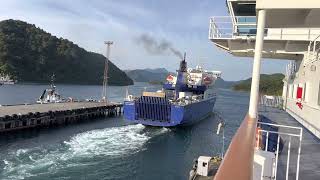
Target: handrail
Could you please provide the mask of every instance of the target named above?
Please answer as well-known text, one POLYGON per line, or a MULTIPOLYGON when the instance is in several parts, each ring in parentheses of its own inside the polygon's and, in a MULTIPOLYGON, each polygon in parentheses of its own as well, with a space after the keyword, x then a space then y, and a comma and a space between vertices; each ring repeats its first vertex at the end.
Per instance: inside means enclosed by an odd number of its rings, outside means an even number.
MULTIPOLYGON (((256 30, 256 21, 253 19, 257 16, 215 16, 210 18, 209 33, 209 39, 231 38, 235 38, 239 36, 256 36, 255 32, 256 30)), ((309 41, 315 37, 319 35, 318 32, 319 28, 265 28, 265 37, 274 40, 305 40, 309 41), (295 32, 290 29, 295 29, 300 31, 295 32)))
POLYGON ((253 160, 254 150, 255 134, 257 123, 257 118, 250 118, 248 114, 241 124, 241 125, 237 131, 231 142, 223 160, 213 180, 251 180, 253 173, 253 160))
POLYGON ((308 46, 307 59, 304 60, 304 66, 305 66, 318 60, 319 60, 319 55, 318 55, 320 48, 320 46, 318 49, 317 46, 319 45, 320 41, 318 39, 320 38, 320 34, 316 34, 319 35, 311 41, 310 42, 308 46))

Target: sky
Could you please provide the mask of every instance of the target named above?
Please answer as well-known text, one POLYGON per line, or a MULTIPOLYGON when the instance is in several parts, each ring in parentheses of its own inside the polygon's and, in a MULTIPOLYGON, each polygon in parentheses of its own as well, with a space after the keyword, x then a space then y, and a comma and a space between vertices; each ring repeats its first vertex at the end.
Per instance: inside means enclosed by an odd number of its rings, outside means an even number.
MULTIPOLYGON (((163 41, 169 42, 175 49, 187 53, 187 61, 189 66, 195 66, 199 64, 208 70, 219 70, 223 72, 222 77, 226 80, 240 80, 251 77, 252 63, 253 58, 245 58, 235 57, 222 50, 217 48, 208 38, 209 17, 214 16, 227 16, 227 9, 225 4, 225 0, 89 0, 12 0, 1 2, 0 11, 0 20, 13 19, 21 20, 33 24, 42 29, 56 36, 70 40, 89 51, 105 54, 107 50, 103 42, 110 40, 115 42, 111 49, 111 54, 110 58, 112 62, 122 69, 165 68, 170 71, 175 71, 178 67, 180 59, 170 53, 160 54, 152 54, 145 49, 137 40, 141 35, 146 35, 160 42, 163 41)), ((273 73, 284 72, 287 61, 273 60, 268 59, 262 61, 262 73, 273 73)))

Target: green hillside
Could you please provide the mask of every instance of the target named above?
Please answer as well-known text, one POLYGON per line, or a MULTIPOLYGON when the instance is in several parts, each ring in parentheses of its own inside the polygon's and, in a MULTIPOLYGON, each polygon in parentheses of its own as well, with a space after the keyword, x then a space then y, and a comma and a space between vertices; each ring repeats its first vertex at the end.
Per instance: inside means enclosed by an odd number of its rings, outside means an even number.
MULTIPOLYGON (((261 74, 260 79, 260 93, 270 95, 280 95, 282 94, 283 84, 284 75, 280 73, 276 73, 278 74, 271 74, 269 75, 265 74, 261 74)), ((249 79, 241 81, 240 81, 233 86, 234 91, 235 90, 246 91, 250 91, 251 87, 251 78, 249 78, 249 79)))
POLYGON ((171 73, 164 68, 158 68, 156 69, 143 69, 127 70, 125 71, 126 73, 130 78, 136 82, 148 82, 154 84, 160 84, 166 81, 166 77, 171 73))
MULTIPOLYGON (((36 82, 45 83, 49 81, 52 74, 56 74, 56 82, 60 83, 83 84, 102 84, 105 57, 100 54, 89 52, 70 41, 69 40, 55 37, 39 28, 34 25, 22 21, 14 20, 6 20, 0 22, 0 74, 7 74, 11 76, 11 78, 20 82, 36 82)), ((109 84, 116 85, 126 85, 133 84, 133 81, 122 71, 111 62, 109 64, 109 84)))

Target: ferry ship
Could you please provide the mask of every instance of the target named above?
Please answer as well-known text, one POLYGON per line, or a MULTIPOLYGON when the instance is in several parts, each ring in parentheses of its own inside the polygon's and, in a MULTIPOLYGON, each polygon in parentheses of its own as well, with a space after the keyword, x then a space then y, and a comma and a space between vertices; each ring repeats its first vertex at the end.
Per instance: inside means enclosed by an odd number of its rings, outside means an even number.
POLYGON ((152 126, 157 126, 168 127, 190 125, 202 120, 211 115, 216 99, 216 94, 214 85, 217 78, 221 77, 221 71, 205 71, 199 65, 195 69, 187 68, 187 63, 184 56, 184 58, 180 63, 180 67, 176 76, 170 74, 167 78, 167 82, 163 85, 163 89, 156 92, 143 92, 141 97, 128 96, 124 103, 124 116, 127 121, 152 126))
POLYGON ((219 168, 213 167, 218 163, 212 163, 215 159, 209 156, 200 156, 195 170, 191 174, 192 179, 203 179, 204 175, 216 180, 234 179, 241 180, 294 179, 319 179, 320 175, 318 170, 320 165, 318 149, 320 134, 320 75, 319 71, 320 65, 320 22, 318 18, 320 13, 320 2, 316 0, 226 0, 227 10, 230 16, 215 16, 210 18, 209 39, 218 48, 235 56, 244 57, 253 57, 252 80, 248 113, 233 137, 219 168), (268 107, 268 111, 263 111, 260 100, 259 87, 261 64, 262 58, 291 61, 287 67, 286 75, 283 81, 282 110, 268 107), (270 151, 268 147, 270 135, 278 135, 275 142, 275 151, 270 151), (273 123, 261 122, 260 114, 265 114, 271 118, 273 123), (284 147, 282 153, 279 147, 281 146, 280 138, 284 138, 284 147), (262 126, 277 127, 279 131, 266 129, 262 126), (215 171, 211 173, 210 165, 215 171), (266 139, 261 141, 261 135, 266 139))

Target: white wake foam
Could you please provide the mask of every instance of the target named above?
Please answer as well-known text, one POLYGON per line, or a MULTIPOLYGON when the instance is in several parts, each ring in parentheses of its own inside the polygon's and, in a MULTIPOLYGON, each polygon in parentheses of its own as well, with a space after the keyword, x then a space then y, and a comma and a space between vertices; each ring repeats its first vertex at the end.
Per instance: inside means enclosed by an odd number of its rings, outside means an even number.
POLYGON ((142 132, 145 127, 142 125, 130 125, 132 126, 117 127, 99 130, 95 130, 87 132, 81 133, 71 138, 72 140, 63 142, 69 146, 69 151, 73 153, 73 155, 79 156, 83 156, 87 157, 89 155, 104 155, 111 156, 124 155, 128 153, 133 153, 137 152, 142 145, 151 138, 142 132))
POLYGON ((145 143, 151 138, 162 134, 170 130, 165 128, 157 129, 152 129, 152 131, 147 131, 143 125, 127 125, 129 126, 116 127, 94 130, 81 133, 74 136, 69 140, 65 141, 61 144, 54 147, 37 147, 29 149, 19 149, 7 155, 3 162, 5 166, 0 176, 0 179, 23 179, 27 177, 37 176, 39 174, 54 173, 64 168, 75 166, 85 165, 87 164, 75 164, 74 161, 78 161, 82 158, 89 159, 96 156, 105 156, 113 158, 126 156, 140 151, 145 143))

